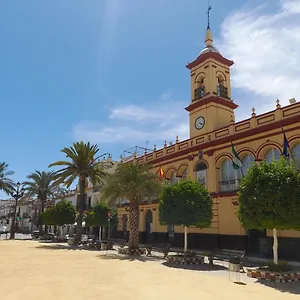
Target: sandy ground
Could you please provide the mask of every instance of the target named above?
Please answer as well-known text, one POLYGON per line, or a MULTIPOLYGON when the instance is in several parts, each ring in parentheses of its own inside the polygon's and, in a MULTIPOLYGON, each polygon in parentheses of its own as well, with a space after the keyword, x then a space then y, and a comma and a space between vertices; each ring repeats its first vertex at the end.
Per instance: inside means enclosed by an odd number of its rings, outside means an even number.
POLYGON ((0 240, 0 294, 2 299, 11 300, 60 299, 65 300, 90 299, 120 299, 147 300, 154 299, 158 300, 181 299, 241 299, 245 300, 252 299, 300 299, 300 282, 286 284, 274 283, 261 283, 242 275, 240 279, 245 284, 239 285, 234 283, 234 275, 229 282, 228 271, 221 266, 216 266, 213 271, 202 266, 192 270, 172 267, 165 265, 162 260, 155 258, 147 258, 131 260, 126 257, 117 255, 115 251, 111 251, 107 254, 99 251, 73 250, 64 245, 48 244, 35 241, 18 241, 0 240))

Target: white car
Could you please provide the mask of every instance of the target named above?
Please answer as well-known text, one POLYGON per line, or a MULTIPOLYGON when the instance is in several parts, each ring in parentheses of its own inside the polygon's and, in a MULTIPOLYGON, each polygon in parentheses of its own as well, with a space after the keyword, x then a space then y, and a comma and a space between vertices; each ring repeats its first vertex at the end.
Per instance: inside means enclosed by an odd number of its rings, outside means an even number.
POLYGON ((3 234, 8 233, 8 229, 7 226, 0 226, 0 234, 3 234))

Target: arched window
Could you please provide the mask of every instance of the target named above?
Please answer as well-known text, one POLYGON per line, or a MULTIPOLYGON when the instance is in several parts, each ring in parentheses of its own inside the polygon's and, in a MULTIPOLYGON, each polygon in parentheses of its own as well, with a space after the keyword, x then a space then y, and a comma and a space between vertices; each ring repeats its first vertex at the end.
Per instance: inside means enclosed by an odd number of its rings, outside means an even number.
POLYGON ((235 170, 233 167, 231 159, 226 159, 222 162, 220 170, 220 190, 223 192, 229 191, 233 191, 238 189, 240 180, 239 178, 239 174, 240 170, 235 170))
POLYGON ((207 165, 203 162, 199 162, 196 167, 196 180, 200 183, 206 186, 207 186, 207 165))
POLYGON ((274 160, 279 161, 280 159, 280 155, 281 157, 280 151, 276 148, 272 149, 271 149, 267 151, 264 158, 268 163, 272 162, 272 160, 274 160))
POLYGON ((251 154, 245 154, 247 155, 243 156, 241 160, 243 165, 242 167, 242 171, 238 172, 239 177, 240 176, 244 176, 242 175, 246 176, 248 170, 253 164, 255 160, 253 155, 251 154))
POLYGON ((204 76, 199 74, 196 79, 196 88, 194 92, 194 99, 196 100, 201 98, 205 96, 205 87, 204 78, 205 80, 204 76))
POLYGON ((292 147, 291 152, 291 159, 293 160, 297 167, 298 168, 300 169, 300 143, 298 143, 292 147))
POLYGON ((217 78, 218 79, 217 94, 220 97, 224 98, 228 98, 228 90, 226 86, 226 82, 225 77, 221 74, 219 74, 217 78))
POLYGON ((170 184, 173 185, 177 184, 178 182, 177 175, 176 177, 176 173, 177 172, 173 171, 170 177, 170 184))
POLYGON ((182 178, 181 176, 182 180, 186 180, 188 175, 188 170, 189 169, 185 168, 182 174, 182 178))

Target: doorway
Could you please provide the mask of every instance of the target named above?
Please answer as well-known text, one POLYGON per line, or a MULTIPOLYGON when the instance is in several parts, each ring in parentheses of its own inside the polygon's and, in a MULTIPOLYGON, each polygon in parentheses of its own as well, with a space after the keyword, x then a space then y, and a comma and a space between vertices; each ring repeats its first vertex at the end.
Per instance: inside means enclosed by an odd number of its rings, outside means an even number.
POLYGON ((151 243, 152 241, 152 234, 153 218, 152 212, 151 210, 147 210, 146 215, 146 243, 151 243))
POLYGON ((247 249, 249 253, 258 255, 264 257, 268 256, 268 243, 267 234, 266 230, 262 230, 252 229, 253 230, 248 230, 248 242, 247 249))

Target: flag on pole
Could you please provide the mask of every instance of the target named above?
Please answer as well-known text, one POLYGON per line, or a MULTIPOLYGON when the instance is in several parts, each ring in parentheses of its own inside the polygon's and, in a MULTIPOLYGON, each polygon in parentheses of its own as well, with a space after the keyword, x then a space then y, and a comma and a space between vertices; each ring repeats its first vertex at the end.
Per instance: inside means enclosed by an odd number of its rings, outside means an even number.
POLYGON ((239 157, 239 156, 234 147, 232 143, 232 152, 233 156, 232 163, 233 168, 237 170, 242 168, 243 164, 239 157))
POLYGON ((283 127, 282 129, 284 137, 283 148, 283 149, 282 153, 285 158, 288 159, 290 155, 289 154, 289 144, 284 131, 283 132, 283 127))
POLYGON ((159 173, 159 174, 161 178, 165 177, 165 174, 162 168, 160 166, 159 173))

